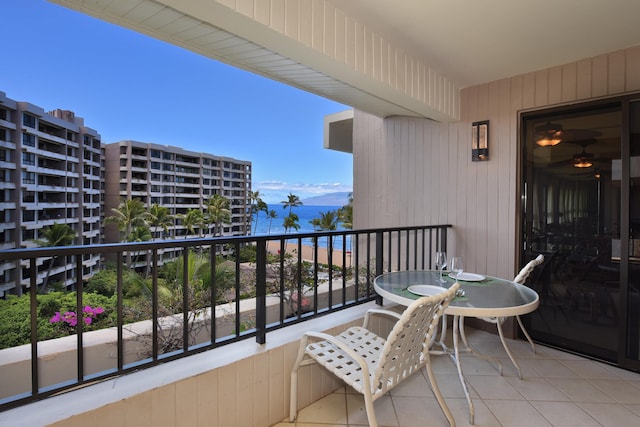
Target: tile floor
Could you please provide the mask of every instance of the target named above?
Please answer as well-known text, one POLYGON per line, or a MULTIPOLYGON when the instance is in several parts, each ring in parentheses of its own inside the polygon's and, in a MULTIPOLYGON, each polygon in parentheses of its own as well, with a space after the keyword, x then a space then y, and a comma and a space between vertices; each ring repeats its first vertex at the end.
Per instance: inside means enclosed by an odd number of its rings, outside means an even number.
MULTIPOLYGON (((462 358, 462 365, 475 409, 475 427, 537 427, 550 426, 563 427, 578 426, 583 427, 600 426, 615 427, 640 426, 640 375, 601 363, 539 345, 534 355, 527 341, 510 340, 510 347, 516 355, 523 372, 524 379, 520 381, 513 366, 506 356, 497 336, 485 332, 469 329, 467 335, 471 344, 484 353, 499 358, 504 366, 503 376, 488 362, 466 353, 462 358)), ((429 388, 425 370, 409 379, 375 402, 375 410, 380 427, 449 426, 429 388)), ((367 426, 367 420, 362 397, 345 387, 301 410, 295 423, 290 423, 285 419, 273 427, 292 427, 367 426)), ((470 426, 468 408, 454 365, 447 356, 431 356, 439 385, 458 426, 470 426)))

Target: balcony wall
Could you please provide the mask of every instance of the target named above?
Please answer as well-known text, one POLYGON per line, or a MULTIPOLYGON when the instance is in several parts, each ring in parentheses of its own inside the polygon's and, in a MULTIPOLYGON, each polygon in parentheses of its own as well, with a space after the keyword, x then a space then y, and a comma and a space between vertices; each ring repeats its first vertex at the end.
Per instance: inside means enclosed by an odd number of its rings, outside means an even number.
MULTIPOLYGON (((73 334, 65 337, 38 342, 40 386, 44 388, 55 386, 75 377, 77 366, 77 336, 73 334)), ((27 344, 0 350, 0 376, 2 383, 0 390, 0 400, 28 392, 31 386, 31 346, 27 344)), ((83 340, 85 375, 94 375, 117 369, 117 329, 113 327, 84 333, 83 340)), ((149 352, 149 343, 147 338, 153 328, 150 320, 125 325, 123 332, 124 338, 124 365, 135 364, 146 358, 149 352)), ((230 336, 234 334, 236 313, 234 304, 225 304, 215 308, 216 331, 219 336, 230 336)), ((251 323, 256 317, 256 301, 254 297, 240 301, 240 316, 241 322, 251 323)), ((194 339, 196 344, 206 343, 210 338, 210 310, 198 318, 198 323, 204 326, 194 339)), ((280 305, 278 296, 269 296, 266 302, 267 323, 276 323, 279 317, 280 305)), ((318 286, 318 307, 328 307, 329 289, 326 283, 318 286)), ((181 328, 181 315, 175 315, 175 319, 163 318, 160 322, 167 325, 166 330, 170 328, 181 328)), ((332 290, 332 301, 341 301, 342 287, 332 290)), ((347 294, 353 293, 353 284, 345 286, 347 294)))
MULTIPOLYGON (((354 324, 361 324, 366 310, 377 306, 371 302, 269 333, 267 344, 262 345, 246 340, 161 365, 66 393, 1 413, 0 425, 36 427, 40 426, 73 427, 90 425, 94 427, 133 426, 140 427, 149 426, 268 427, 289 416, 290 374, 297 352, 299 340, 304 331, 310 330, 337 333, 354 324)), ((303 368, 299 374, 299 406, 303 407, 331 393, 342 385, 316 365, 303 368)), ((390 324, 380 321, 370 326, 379 334, 389 331, 390 324)))

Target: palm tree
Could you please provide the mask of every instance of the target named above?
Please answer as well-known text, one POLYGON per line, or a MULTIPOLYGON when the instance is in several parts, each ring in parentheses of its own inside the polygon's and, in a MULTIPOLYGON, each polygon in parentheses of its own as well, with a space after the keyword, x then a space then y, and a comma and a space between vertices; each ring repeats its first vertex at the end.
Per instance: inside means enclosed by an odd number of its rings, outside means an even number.
POLYGON ((143 242, 152 240, 153 238, 151 231, 149 226, 144 225, 142 226, 138 226, 134 228, 132 232, 129 236, 129 242, 143 242))
MULTIPOLYGON (((43 239, 37 239, 33 241, 41 247, 50 247, 67 246, 71 244, 77 236, 77 234, 68 224, 60 224, 54 221, 54 224, 48 227, 44 228, 41 232, 43 239)), ((46 289, 46 286, 53 266, 57 258, 54 254, 51 259, 49 265, 45 278, 42 285, 42 290, 46 289)))
MULTIPOLYGON (((169 232, 169 227, 173 225, 173 217, 169 208, 165 206, 161 206, 157 203, 153 203, 149 208, 147 212, 147 223, 154 231, 158 231, 158 229, 162 229, 163 233, 160 235, 161 239, 165 237, 167 232, 169 232)), ((155 232, 151 239, 154 240, 155 232)))
POLYGON ((299 230, 300 226, 298 223, 299 219, 298 215, 294 213, 290 213, 287 217, 285 217, 283 222, 283 226, 285 229, 285 234, 289 232, 287 231, 292 228, 296 230, 296 231, 299 230))
POLYGON ((169 208, 153 203, 149 208, 147 215, 147 223, 154 231, 158 231, 158 229, 162 229, 163 233, 162 233, 161 237, 165 237, 165 233, 169 232, 169 227, 173 225, 173 215, 170 214, 169 208))
MULTIPOLYGON (((338 224, 338 211, 328 211, 326 212, 320 212, 320 218, 315 218, 309 222, 314 226, 314 227, 322 231, 333 231, 337 230, 338 224)), ((335 235, 332 239, 332 244, 335 237, 335 235)))
POLYGON ((207 216, 207 220, 210 225, 213 225, 213 235, 215 238, 217 232, 222 236, 222 224, 231 224, 231 212, 229 208, 230 202, 228 199, 218 194, 214 194, 212 198, 209 199, 206 205, 208 215, 207 216))
POLYGON ((271 227, 272 223, 272 220, 276 218, 277 216, 277 214, 275 210, 269 210, 267 213, 267 218, 269 218, 269 222, 268 233, 266 234, 270 234, 271 227))
POLYGON ((178 215, 182 222, 182 225, 186 228, 185 239, 191 234, 196 234, 196 230, 198 230, 198 237, 200 237, 200 232, 205 226, 205 220, 203 212, 199 209, 191 209, 185 214, 178 215))
MULTIPOLYGON (((147 225, 135 226, 129 236, 128 242, 143 242, 152 240, 153 238, 150 228, 147 225)), ((137 261, 141 251, 137 251, 134 257, 133 262, 134 266, 137 261)), ((148 262, 146 265, 147 273, 150 266, 148 262)))
POLYGON ((333 231, 337 230, 338 222, 338 215, 337 211, 320 212, 320 218, 314 218, 314 220, 310 221, 313 225, 318 227, 322 231, 333 231))
POLYGON ((298 196, 294 195, 293 193, 289 193, 287 201, 282 201, 279 203, 283 204, 283 209, 289 208, 289 214, 291 215, 293 207, 302 206, 303 204, 300 200, 298 196))
POLYGON ((349 196, 348 203, 338 210, 338 219, 339 221, 345 229, 353 229, 353 193, 350 193, 349 196))
POLYGON ((146 218, 146 212, 145 205, 138 199, 128 199, 122 201, 118 207, 112 209, 114 215, 105 218, 105 224, 116 224, 121 233, 123 233, 121 241, 129 241, 131 235, 135 227, 147 225, 146 218))
POLYGON ((314 230, 320 230, 320 219, 318 218, 314 218, 308 222, 313 226, 314 230))
POLYGON ((258 220, 259 212, 263 212, 268 213, 268 206, 263 200, 259 200, 257 206, 257 211, 258 215, 256 215, 256 222, 254 232, 254 234, 257 229, 258 220))
POLYGON ((259 213, 262 211, 266 213, 268 212, 268 205, 261 199, 259 191, 254 192, 250 191, 251 207, 251 215, 255 214, 255 221, 254 230, 253 234, 255 234, 257 229, 259 213))
MULTIPOLYGON (((124 199, 117 208, 112 208, 113 215, 105 218, 105 224, 116 224, 121 234, 121 241, 127 242, 134 238, 139 238, 134 235, 134 230, 139 227, 147 227, 146 219, 147 213, 144 203, 138 199, 124 199)), ((126 264, 131 266, 131 254, 128 250, 126 253, 126 264)))

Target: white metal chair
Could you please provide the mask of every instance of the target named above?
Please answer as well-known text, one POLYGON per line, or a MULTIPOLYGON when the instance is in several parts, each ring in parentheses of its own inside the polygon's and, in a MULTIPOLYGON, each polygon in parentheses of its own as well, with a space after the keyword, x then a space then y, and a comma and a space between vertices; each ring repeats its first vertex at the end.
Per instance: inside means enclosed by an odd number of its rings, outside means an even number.
MULTIPOLYGON (((501 341, 506 352, 516 368, 519 376, 522 380, 522 375, 521 371, 505 341, 502 328, 502 325, 506 319, 506 317, 483 317, 481 319, 487 322, 496 324, 501 341)), ((516 276, 513 281, 520 284, 524 284, 527 278, 536 267, 544 262, 544 256, 541 254, 534 259, 528 262, 520 271, 516 276)), ((519 316, 515 316, 518 324, 526 338, 530 344, 533 352, 535 355, 535 346, 531 338, 523 324, 519 316)))
POLYGON ((378 399, 405 379, 425 366, 433 392, 449 424, 454 427, 455 421, 438 387, 431 367, 429 351, 437 332, 439 321, 453 297, 460 284, 456 283, 440 294, 421 298, 413 303, 401 314, 386 310, 371 309, 366 313, 363 326, 352 327, 336 336, 315 332, 306 332, 301 340, 297 357, 291 375, 290 422, 294 421, 297 415, 297 392, 298 382, 297 375, 299 367, 315 363, 324 367, 358 392, 364 395, 366 411, 370 427, 378 427, 373 402, 378 399), (391 316, 397 320, 392 330, 385 339, 368 330, 369 318, 373 315, 391 316))

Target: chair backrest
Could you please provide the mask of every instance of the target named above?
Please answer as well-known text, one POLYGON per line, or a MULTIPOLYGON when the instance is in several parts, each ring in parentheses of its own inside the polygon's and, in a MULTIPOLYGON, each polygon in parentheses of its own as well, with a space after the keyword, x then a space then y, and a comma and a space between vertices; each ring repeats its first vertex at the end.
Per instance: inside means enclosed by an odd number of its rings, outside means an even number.
POLYGON ((529 262, 525 265, 514 279, 514 282, 521 284, 523 284, 526 280, 530 274, 536 267, 544 262, 544 255, 540 254, 534 259, 529 262))
POLYGON ((456 283, 447 290, 440 294, 427 297, 422 297, 407 307, 388 336, 382 351, 372 379, 372 387, 376 393, 384 393, 421 368, 427 362, 429 349, 438 330, 439 321, 448 305, 454 297, 460 284, 456 283))

